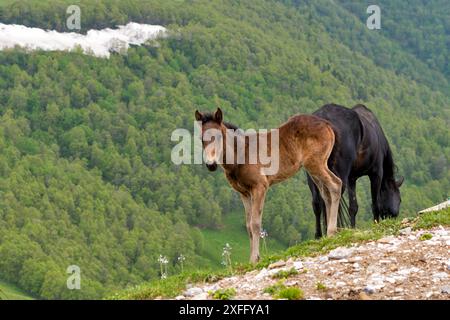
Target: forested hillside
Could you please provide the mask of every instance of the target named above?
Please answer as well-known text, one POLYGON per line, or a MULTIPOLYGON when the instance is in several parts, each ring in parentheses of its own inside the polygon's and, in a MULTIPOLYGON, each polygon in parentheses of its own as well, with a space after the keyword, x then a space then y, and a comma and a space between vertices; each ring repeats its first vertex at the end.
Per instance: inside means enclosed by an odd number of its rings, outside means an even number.
MULTIPOLYGON (((169 29, 169 36, 151 45, 131 48, 126 55, 113 54, 110 59, 97 58, 77 52, 31 52, 18 48, 0 52, 0 279, 14 283, 34 296, 44 298, 100 298, 110 291, 160 276, 159 254, 169 257, 169 273, 180 272, 177 256, 186 255, 185 269, 208 265, 201 229, 221 229, 224 215, 243 210, 239 197, 231 190, 221 172, 210 173, 201 165, 176 166, 170 161, 172 131, 177 128, 193 129, 194 111, 223 107, 225 119, 243 128, 273 128, 295 113, 309 113, 330 102, 351 106, 361 102, 372 109, 378 117, 391 144, 399 173, 405 177, 402 193, 402 212, 413 212, 445 199, 450 189, 450 131, 449 49, 448 1, 409 1, 409 7, 382 0, 382 30, 366 29, 366 6, 347 1, 181 1, 61 1, 0 1, 0 22, 65 31, 66 7, 78 2, 82 11, 82 31, 124 24, 130 21, 162 25, 169 29), (77 264, 82 269, 82 290, 66 290, 66 267, 77 264), (407 22, 416 18, 417 24, 407 22)), ((270 236, 290 246, 314 235, 314 220, 305 175, 301 174, 269 191, 262 224, 270 236)), ((368 183, 364 178, 357 186, 360 204, 359 225, 371 219, 368 183)))

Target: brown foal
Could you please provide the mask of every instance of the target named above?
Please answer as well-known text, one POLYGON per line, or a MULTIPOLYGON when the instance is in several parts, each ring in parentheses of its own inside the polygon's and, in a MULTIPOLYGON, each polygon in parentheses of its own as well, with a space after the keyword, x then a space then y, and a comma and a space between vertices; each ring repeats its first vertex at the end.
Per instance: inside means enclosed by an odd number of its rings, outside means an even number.
POLYGON ((246 134, 241 132, 230 136, 230 129, 237 129, 232 125, 223 121, 222 112, 219 107, 215 113, 202 113, 196 110, 195 115, 196 120, 201 122, 201 137, 208 169, 212 171, 216 170, 217 164, 221 165, 230 184, 240 195, 246 212, 246 225, 250 240, 250 262, 255 263, 259 260, 259 243, 263 208, 265 197, 269 187, 274 184, 290 178, 303 167, 309 173, 325 202, 327 222, 327 235, 331 236, 337 232, 337 218, 342 182, 327 166, 327 161, 334 146, 335 136, 329 122, 313 115, 295 115, 277 129, 271 131, 246 134), (271 157, 278 162, 276 172, 265 173, 269 165, 259 157, 254 155, 263 147, 271 157), (241 152, 245 161, 229 161, 229 159, 236 159, 235 155, 241 152), (219 133, 212 138, 204 138, 207 131, 219 133), (252 141, 257 141, 256 147, 251 147, 252 141))

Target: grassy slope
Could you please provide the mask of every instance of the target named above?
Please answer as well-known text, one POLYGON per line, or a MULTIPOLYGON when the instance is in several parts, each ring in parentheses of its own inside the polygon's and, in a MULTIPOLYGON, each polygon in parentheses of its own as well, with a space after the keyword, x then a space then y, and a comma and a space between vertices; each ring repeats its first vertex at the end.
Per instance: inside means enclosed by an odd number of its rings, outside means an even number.
POLYGON ((0 281, 0 300, 30 300, 34 299, 34 298, 28 295, 16 287, 10 284, 0 281))
POLYGON ((173 276, 161 281, 155 281, 119 292, 110 297, 112 299, 151 299, 157 297, 173 297, 181 293, 185 288, 187 283, 205 282, 214 281, 229 275, 243 273, 255 268, 261 268, 265 267, 272 262, 290 257, 312 256, 325 253, 339 246, 345 246, 355 243, 361 243, 367 241, 375 240, 387 235, 397 235, 399 230, 407 226, 411 226, 415 229, 425 229, 440 225, 450 226, 450 208, 436 212, 427 213, 414 217, 410 217, 406 223, 403 223, 401 219, 389 220, 385 220, 378 224, 373 224, 369 229, 341 230, 336 237, 307 241, 276 254, 263 257, 262 261, 257 265, 253 266, 246 264, 235 265, 233 272, 225 270, 220 270, 212 272, 206 271, 199 271, 173 276))
MULTIPOLYGON (((239 212, 234 212, 224 216, 223 221, 224 225, 222 229, 216 230, 206 229, 202 231, 204 238, 204 255, 210 262, 212 268, 216 269, 221 267, 222 255, 222 250, 225 244, 229 243, 232 248, 232 261, 238 263, 245 263, 248 261, 249 247, 249 243, 247 231, 246 232, 244 221, 245 218, 243 213, 239 212)), ((268 254, 272 254, 287 248, 283 244, 269 236, 266 241, 268 254)), ((262 254, 265 254, 263 247, 262 248, 262 254)))

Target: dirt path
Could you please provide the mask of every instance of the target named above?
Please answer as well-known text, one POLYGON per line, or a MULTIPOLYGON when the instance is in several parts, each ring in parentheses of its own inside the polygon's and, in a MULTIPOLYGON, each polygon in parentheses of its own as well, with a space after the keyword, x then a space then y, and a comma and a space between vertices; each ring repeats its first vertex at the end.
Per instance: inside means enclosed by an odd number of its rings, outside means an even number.
POLYGON ((280 281, 271 277, 280 271, 295 268, 299 273, 284 280, 286 286, 294 286, 303 289, 305 299, 443 299, 450 300, 450 228, 437 227, 431 230, 411 231, 410 227, 401 231, 401 235, 396 237, 391 236, 367 243, 338 248, 325 255, 278 262, 273 264, 266 269, 256 270, 243 275, 223 279, 215 283, 197 287, 191 287, 176 299, 210 299, 208 292, 223 288, 233 288, 237 291, 234 299, 273 299, 270 295, 264 292, 265 288, 280 281))

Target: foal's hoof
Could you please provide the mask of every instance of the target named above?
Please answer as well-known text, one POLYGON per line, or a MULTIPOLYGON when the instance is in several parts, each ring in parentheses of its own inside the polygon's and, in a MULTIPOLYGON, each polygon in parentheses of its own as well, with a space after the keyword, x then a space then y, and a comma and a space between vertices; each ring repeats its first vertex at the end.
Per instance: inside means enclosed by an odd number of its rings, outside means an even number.
POLYGON ((259 261, 259 256, 257 257, 251 257, 250 259, 250 263, 253 264, 257 264, 259 261))
POLYGON ((328 230, 327 233, 327 237, 331 237, 335 235, 336 235, 337 231, 338 230, 328 230))

